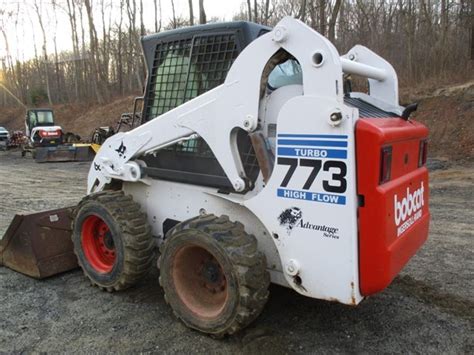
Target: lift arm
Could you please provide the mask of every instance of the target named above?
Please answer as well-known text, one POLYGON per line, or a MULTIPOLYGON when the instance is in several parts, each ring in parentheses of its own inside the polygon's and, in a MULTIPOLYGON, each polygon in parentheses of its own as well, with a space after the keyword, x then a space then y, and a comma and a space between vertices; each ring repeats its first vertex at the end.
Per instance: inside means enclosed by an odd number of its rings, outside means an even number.
POLYGON ((298 20, 286 16, 271 32, 260 37, 247 46, 235 60, 223 84, 126 133, 119 133, 107 139, 94 160, 88 176, 88 193, 100 191, 113 179, 128 181, 139 181, 142 177, 140 156, 153 153, 170 145, 197 135, 203 138, 211 149, 236 191, 243 191, 247 186, 246 177, 237 147, 237 128, 251 132, 257 130, 261 82, 264 70, 272 57, 282 48, 299 61, 303 72, 303 95, 326 97, 337 103, 334 107, 325 107, 329 125, 337 125, 329 117, 335 112, 340 112, 343 105, 343 90, 342 75, 343 71, 364 75, 375 80, 388 94, 381 97, 393 102, 398 99, 398 91, 393 92, 397 74, 389 64, 364 47, 357 47, 365 59, 362 63, 357 63, 357 58, 341 59, 335 47, 327 39, 298 20), (378 68, 371 66, 367 58, 380 58, 378 68))

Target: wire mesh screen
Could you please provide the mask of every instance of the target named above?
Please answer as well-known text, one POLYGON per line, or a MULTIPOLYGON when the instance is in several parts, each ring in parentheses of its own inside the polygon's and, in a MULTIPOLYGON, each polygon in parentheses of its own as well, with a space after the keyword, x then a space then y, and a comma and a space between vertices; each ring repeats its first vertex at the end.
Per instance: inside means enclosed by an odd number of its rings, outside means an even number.
MULTIPOLYGON (((149 70, 150 76, 149 88, 146 99, 145 121, 152 119, 214 88, 223 83, 229 70, 240 51, 235 33, 222 33, 218 34, 208 34, 160 43, 156 46, 153 65, 149 70)), ((173 154, 177 162, 181 156, 185 159, 194 157, 194 163, 180 169, 184 171, 199 171, 199 165, 206 166, 207 162, 214 160, 218 163, 206 142, 201 137, 175 144, 164 149, 168 154, 173 154)), ((259 172, 254 152, 246 132, 245 134, 239 134, 238 145, 246 173, 256 177, 259 172)), ((167 168, 167 164, 163 162, 163 167, 167 168)), ((170 167, 175 163, 169 162, 170 167)))
MULTIPOLYGON (((157 45, 153 65, 151 69, 150 89, 148 93, 146 112, 146 119, 148 120, 160 115, 182 104, 223 83, 232 64, 239 52, 234 33, 207 35, 161 43, 157 45)), ((212 152, 202 139, 195 139, 166 148, 174 151, 184 153, 192 153, 212 157, 212 152)))
POLYGON ((223 83, 228 71, 239 52, 234 33, 200 36, 196 36, 192 38, 160 43, 156 47, 153 65, 151 69, 150 88, 147 99, 146 121, 166 112, 195 97, 223 83))

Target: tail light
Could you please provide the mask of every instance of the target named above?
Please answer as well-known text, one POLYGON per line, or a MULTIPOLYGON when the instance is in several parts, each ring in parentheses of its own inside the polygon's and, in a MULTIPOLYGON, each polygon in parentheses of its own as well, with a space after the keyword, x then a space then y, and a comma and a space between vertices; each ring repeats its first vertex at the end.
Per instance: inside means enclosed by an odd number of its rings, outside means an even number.
POLYGON ((61 130, 49 131, 41 130, 38 132, 41 138, 56 137, 60 137, 62 132, 61 130))
POLYGON ((418 166, 420 167, 425 165, 427 160, 427 148, 428 144, 427 140, 421 140, 420 143, 419 153, 418 166))
POLYGON ((392 148, 391 146, 387 146, 382 148, 381 153, 381 162, 380 179, 379 183, 382 184, 390 180, 391 172, 392 152, 392 148))

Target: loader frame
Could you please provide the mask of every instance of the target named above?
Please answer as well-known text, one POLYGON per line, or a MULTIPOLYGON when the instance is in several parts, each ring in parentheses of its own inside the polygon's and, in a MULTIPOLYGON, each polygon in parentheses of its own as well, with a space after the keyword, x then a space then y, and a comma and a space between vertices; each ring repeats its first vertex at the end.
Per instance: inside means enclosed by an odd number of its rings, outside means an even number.
POLYGON ((371 106, 399 115, 404 109, 398 105, 398 86, 396 73, 389 63, 364 47, 358 45, 342 58, 328 40, 298 20, 284 17, 270 33, 264 34, 248 45, 232 64, 224 83, 151 119, 144 113, 145 123, 129 132, 116 134, 105 142, 92 164, 88 179, 88 193, 102 191, 115 181, 121 181, 125 192, 131 194, 147 212, 154 236, 164 239, 164 223, 171 218, 181 221, 203 213, 226 214, 243 223, 259 240, 259 246, 266 255, 272 281, 290 287, 307 296, 355 305, 363 299, 359 289, 357 208, 359 203, 356 188, 356 172, 354 126, 359 116, 358 108, 344 103, 343 73, 363 75, 369 78, 372 95, 359 95, 371 106), (147 164, 147 157, 159 156, 160 152, 178 143, 185 144, 199 137, 205 140, 233 188, 224 192, 215 188, 153 179, 147 164), (274 67, 289 58, 294 58, 301 66, 303 77, 302 94, 289 96, 273 122, 261 120, 259 110, 269 74, 274 67), (244 166, 238 146, 238 134, 260 134, 269 123, 276 124, 276 158, 274 163, 258 143, 266 140, 254 140, 252 147, 262 154, 258 160, 259 171, 271 172, 252 181, 244 166), (331 147, 318 150, 321 159, 301 159, 294 155, 300 145, 327 146, 331 147), (164 206, 175 215, 167 215, 164 206), (301 224, 297 229, 291 219, 301 224), (183 195, 188 202, 183 207, 183 195))

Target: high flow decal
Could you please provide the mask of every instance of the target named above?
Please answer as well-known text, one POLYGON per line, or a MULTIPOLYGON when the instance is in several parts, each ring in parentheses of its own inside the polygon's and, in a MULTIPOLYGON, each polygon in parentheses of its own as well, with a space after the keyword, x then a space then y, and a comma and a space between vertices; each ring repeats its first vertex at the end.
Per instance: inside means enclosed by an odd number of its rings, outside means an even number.
POLYGON ((300 134, 278 134, 277 147, 277 164, 288 167, 287 171, 277 190, 277 197, 305 200, 307 201, 343 205, 347 204, 345 194, 347 187, 347 166, 345 160, 347 159, 348 135, 322 135, 300 134), (295 178, 295 172, 304 169, 309 173, 303 182, 295 178))
POLYGON ((422 181, 421 186, 416 190, 412 193, 410 193, 410 189, 408 186, 406 190, 406 194, 400 201, 397 194, 394 195, 394 220, 397 227, 397 236, 401 235, 422 216, 422 208, 424 205, 424 186, 422 181))

